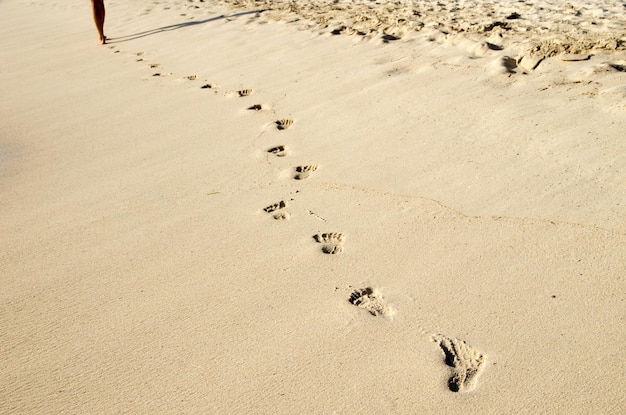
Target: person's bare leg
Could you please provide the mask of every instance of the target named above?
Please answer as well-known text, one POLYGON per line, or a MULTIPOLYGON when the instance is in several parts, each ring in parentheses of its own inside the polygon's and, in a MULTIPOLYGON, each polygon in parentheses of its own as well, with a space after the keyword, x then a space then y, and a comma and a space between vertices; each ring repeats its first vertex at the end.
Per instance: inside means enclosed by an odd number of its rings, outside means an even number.
POLYGON ((100 44, 106 44, 106 38, 104 34, 105 9, 103 0, 91 0, 94 20, 99 36, 100 44))

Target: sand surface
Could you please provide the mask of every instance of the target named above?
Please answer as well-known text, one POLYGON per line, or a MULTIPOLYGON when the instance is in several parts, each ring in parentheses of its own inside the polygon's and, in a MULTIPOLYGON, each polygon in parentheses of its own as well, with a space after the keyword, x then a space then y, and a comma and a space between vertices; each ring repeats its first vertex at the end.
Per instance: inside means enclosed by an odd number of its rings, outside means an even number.
POLYGON ((0 261, 0 414, 472 414, 513 413, 622 414, 626 409, 623 383, 626 370, 626 9, 621 1, 465 1, 178 1, 170 0, 106 1, 108 45, 98 46, 88 1, 3 0, 0 4, 0 261))

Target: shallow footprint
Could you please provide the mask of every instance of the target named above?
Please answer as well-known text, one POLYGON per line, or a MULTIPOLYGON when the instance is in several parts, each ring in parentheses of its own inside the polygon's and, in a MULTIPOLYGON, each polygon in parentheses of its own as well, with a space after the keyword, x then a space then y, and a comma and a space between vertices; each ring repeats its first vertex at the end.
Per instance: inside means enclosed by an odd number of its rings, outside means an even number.
POLYGON ((452 374, 448 381, 448 386, 451 391, 456 392, 469 392, 476 388, 477 379, 484 365, 485 361, 483 354, 468 345, 465 341, 441 335, 433 335, 432 340, 440 345, 445 357, 445 363, 452 368, 452 374))
POLYGON ((329 254, 338 254, 343 252, 343 242, 345 238, 342 233, 322 233, 314 235, 313 237, 316 242, 322 244, 322 252, 329 254))
POLYGON ((350 303, 366 310, 374 316, 387 316, 391 314, 391 308, 387 306, 387 305, 379 291, 376 289, 371 287, 367 287, 363 289, 355 290, 351 295, 349 299, 350 303))
POLYGON ((307 165, 303 166, 299 166, 295 168, 296 172, 294 179, 299 180, 303 180, 309 177, 311 173, 317 170, 318 166, 316 165, 307 165))

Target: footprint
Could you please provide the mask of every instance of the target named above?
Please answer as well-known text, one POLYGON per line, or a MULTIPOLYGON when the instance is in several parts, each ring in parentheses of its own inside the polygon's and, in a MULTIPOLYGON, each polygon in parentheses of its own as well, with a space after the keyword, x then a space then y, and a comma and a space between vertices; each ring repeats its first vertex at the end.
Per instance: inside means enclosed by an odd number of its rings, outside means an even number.
POLYGON ((343 251, 343 247, 344 235, 340 233, 321 233, 313 236, 314 240, 318 243, 322 243, 322 252, 329 254, 338 254, 343 251))
POLYGON ((292 119, 281 119, 276 121, 277 127, 280 130, 284 130, 288 128, 293 124, 294 120, 292 119))
POLYGON ((262 104, 256 104, 246 108, 249 110, 259 111, 263 109, 263 108, 262 104))
POLYGON ((216 85, 214 84, 203 84, 205 85, 201 86, 201 89, 211 89, 216 88, 216 85))
POLYGON ((138 52, 137 51, 136 56, 143 56, 144 54, 144 52, 138 52))
POLYGON ((276 220, 288 220, 290 219, 290 215, 289 212, 283 211, 285 212, 278 212, 273 215, 273 218, 276 220))
POLYGON ((237 91, 239 97, 245 97, 251 95, 252 91, 252 89, 245 89, 237 91))
POLYGON ((318 166, 316 165, 306 165, 304 166, 299 166, 295 168, 296 173, 294 177, 294 179, 299 180, 303 180, 309 177, 311 173, 317 170, 318 166))
POLYGON ((445 357, 445 363, 452 368, 452 374, 448 381, 448 386, 451 391, 456 392, 469 392, 476 388, 477 379, 485 363, 484 355, 468 345, 462 340, 457 339, 441 335, 432 335, 432 340, 440 345, 445 357))
POLYGON ((287 202, 281 199, 281 201, 273 204, 263 209, 266 213, 273 213, 273 218, 277 220, 289 220, 290 216, 289 212, 283 211, 281 210, 287 207, 287 202))
POLYGON ((285 208, 287 205, 287 203, 285 201, 281 200, 282 201, 273 204, 263 209, 265 212, 270 213, 274 212, 274 211, 285 208))
POLYGON ((161 65, 157 63, 155 64, 150 64, 150 68, 157 68, 161 65))
POLYGON ((268 153, 271 153, 277 156, 278 157, 285 157, 287 154, 286 146, 280 145, 279 146, 273 147, 267 150, 268 153))
POLYGON ((392 314, 392 309, 387 305, 379 291, 376 289, 368 286, 367 288, 356 290, 352 293, 349 299, 350 303, 366 310, 374 316, 388 316, 392 314))
POLYGON ((197 78, 197 76, 195 75, 188 75, 190 76, 186 76, 185 79, 190 80, 196 80, 197 78))

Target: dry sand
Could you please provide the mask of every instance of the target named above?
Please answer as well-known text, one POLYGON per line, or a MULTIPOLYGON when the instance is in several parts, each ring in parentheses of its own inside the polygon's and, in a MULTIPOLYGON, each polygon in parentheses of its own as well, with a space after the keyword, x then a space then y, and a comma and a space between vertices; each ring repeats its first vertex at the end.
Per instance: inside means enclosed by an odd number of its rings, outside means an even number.
POLYGON ((625 411, 626 335, 626 9, 621 1, 474 1, 190 1, 107 1, 106 46, 99 46, 87 1, 7 0, 0 2, 0 120, 0 351, 0 414, 366 414, 517 413, 620 414, 625 411))

